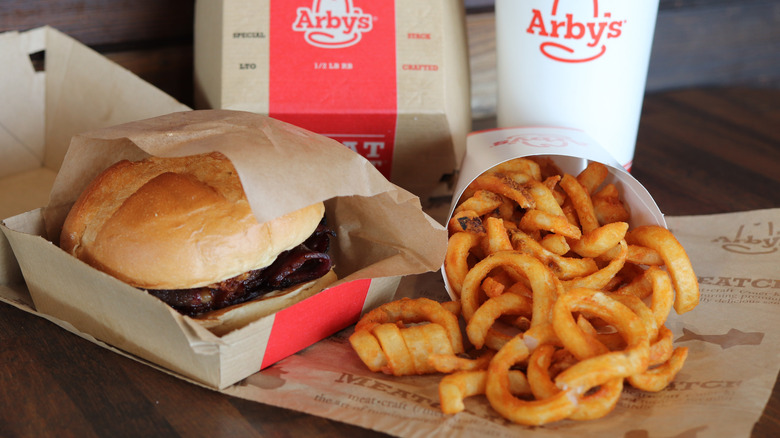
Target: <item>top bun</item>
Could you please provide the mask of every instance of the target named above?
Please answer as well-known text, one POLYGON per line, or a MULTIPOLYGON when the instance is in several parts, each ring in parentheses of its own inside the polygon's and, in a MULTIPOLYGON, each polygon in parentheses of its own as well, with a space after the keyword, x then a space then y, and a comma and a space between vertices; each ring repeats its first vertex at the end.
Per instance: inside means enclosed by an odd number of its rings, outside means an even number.
POLYGON ((271 264, 279 254, 300 244, 313 233, 324 215, 324 205, 320 202, 262 224, 258 223, 251 209, 235 169, 222 153, 213 153, 175 158, 152 157, 138 162, 120 161, 99 174, 82 193, 70 211, 63 226, 60 241, 61 248, 85 262, 133 286, 148 289, 184 289, 206 286, 271 264))

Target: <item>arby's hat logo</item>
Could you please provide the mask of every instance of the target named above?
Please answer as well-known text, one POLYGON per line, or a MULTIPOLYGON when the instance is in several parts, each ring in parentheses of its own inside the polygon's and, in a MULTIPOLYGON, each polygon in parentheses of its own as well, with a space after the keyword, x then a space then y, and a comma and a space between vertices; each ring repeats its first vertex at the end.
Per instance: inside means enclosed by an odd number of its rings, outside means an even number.
POLYGON ((527 134, 522 134, 512 135, 502 140, 493 142, 492 147, 515 144, 520 144, 524 146, 536 148, 559 148, 568 147, 573 145, 580 146, 586 146, 587 144, 565 135, 553 134, 542 134, 531 133, 527 134))
POLYGON ((586 0, 573 0, 565 1, 553 0, 551 11, 543 11, 539 9, 533 9, 530 23, 526 29, 527 33, 536 35, 542 38, 539 48, 542 54, 555 61, 569 63, 579 63, 592 61, 601 57, 607 50, 608 41, 622 36, 622 27, 627 20, 615 19, 610 11, 601 11, 598 0, 592 0, 592 14, 583 14, 580 10, 575 13, 566 10, 566 4, 583 4, 586 0))
POLYGON ((291 28, 295 31, 304 32, 304 39, 311 45, 322 48, 342 48, 355 45, 361 40, 362 34, 371 30, 373 25, 373 16, 363 12, 361 8, 354 7, 352 0, 313 0, 312 8, 302 7, 297 8, 296 18, 291 28))

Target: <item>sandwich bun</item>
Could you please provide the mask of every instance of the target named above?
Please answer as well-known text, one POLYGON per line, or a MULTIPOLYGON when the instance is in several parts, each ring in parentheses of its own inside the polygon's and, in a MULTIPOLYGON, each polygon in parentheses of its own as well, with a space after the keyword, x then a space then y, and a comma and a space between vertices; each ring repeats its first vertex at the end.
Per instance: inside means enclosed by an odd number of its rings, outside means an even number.
MULTIPOLYGON (((279 255, 300 245, 316 231, 323 221, 324 205, 320 202, 260 224, 253 213, 235 169, 227 157, 218 152, 171 158, 152 157, 136 162, 120 161, 105 170, 88 185, 72 207, 63 225, 60 237, 60 248, 97 269, 137 288, 170 292, 220 286, 246 277, 247 273, 265 268, 274 263, 279 255)), ((218 311, 210 309, 205 315, 197 315, 207 327, 226 332, 216 327, 227 320, 234 320, 230 327, 245 325, 254 315, 247 309, 237 310, 247 302, 230 306, 209 319, 208 314, 218 311), (234 311, 236 318, 225 316, 234 311)), ((336 280, 332 270, 324 277, 269 294, 263 300, 266 311, 273 297, 300 295, 300 291, 315 285, 320 290, 336 280)))
POLYGON ((251 270, 262 268, 271 264, 280 253, 301 243, 314 231, 324 216, 324 204, 317 203, 268 222, 258 223, 251 209, 236 172, 229 160, 219 152, 204 155, 170 158, 151 157, 137 162, 121 161, 108 168, 88 186, 71 209, 63 226, 60 241, 61 248, 89 264, 133 286, 148 289, 180 289, 200 287, 219 282, 251 270))

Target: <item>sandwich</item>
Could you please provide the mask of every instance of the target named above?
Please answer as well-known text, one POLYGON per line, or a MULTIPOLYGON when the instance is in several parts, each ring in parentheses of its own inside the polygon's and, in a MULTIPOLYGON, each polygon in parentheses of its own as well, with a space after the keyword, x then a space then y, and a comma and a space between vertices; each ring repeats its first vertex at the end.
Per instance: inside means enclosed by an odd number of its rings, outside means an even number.
POLYGON ((309 296, 325 288, 336 280, 329 251, 333 231, 327 228, 323 202, 310 205, 267 222, 258 222, 247 199, 237 172, 227 157, 218 151, 204 154, 172 158, 152 157, 139 161, 119 161, 102 172, 83 191, 68 213, 60 235, 60 248, 93 267, 158 298, 180 313, 193 318, 215 333, 223 334, 240 327, 280 306, 272 301, 299 295, 309 296))

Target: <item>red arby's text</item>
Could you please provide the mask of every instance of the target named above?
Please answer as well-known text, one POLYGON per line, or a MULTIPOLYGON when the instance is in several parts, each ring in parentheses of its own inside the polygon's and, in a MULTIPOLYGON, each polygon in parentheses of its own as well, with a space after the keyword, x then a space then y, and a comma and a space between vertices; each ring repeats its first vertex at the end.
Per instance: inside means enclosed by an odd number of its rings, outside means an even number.
POLYGON ((558 0, 553 3, 551 13, 545 14, 541 9, 533 9, 531 19, 526 29, 527 33, 543 37, 543 41, 540 45, 540 51, 549 58, 561 62, 588 62, 600 57, 607 51, 606 40, 619 38, 622 34, 622 28, 626 21, 621 19, 612 19, 612 12, 600 13, 597 0, 593 0, 593 15, 583 16, 558 10, 558 0))

